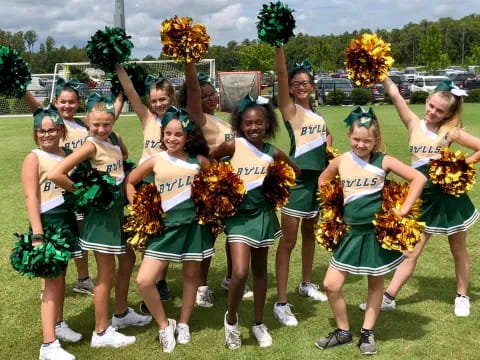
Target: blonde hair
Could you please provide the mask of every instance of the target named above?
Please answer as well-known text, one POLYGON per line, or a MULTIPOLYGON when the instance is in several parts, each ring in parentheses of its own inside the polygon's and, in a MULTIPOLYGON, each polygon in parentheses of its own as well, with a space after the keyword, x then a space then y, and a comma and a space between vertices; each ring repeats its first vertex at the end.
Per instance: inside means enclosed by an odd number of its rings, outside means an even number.
MULTIPOLYGON (((373 131, 373 135, 377 142, 374 147, 372 151, 373 152, 377 152, 386 153, 386 147, 383 141, 383 140, 379 123, 377 119, 376 115, 371 119, 372 123, 371 123, 370 127, 365 127, 366 128, 373 131)), ((349 128, 347 135, 350 136, 355 128, 364 127, 363 125, 360 126, 359 124, 362 120, 366 118, 362 117, 355 120, 349 128)))
POLYGON ((111 114, 114 121, 115 121, 115 116, 112 112, 108 111, 107 110, 105 103, 103 101, 97 102, 87 113, 87 120, 89 117, 91 112, 105 112, 111 114))
POLYGON ((461 116, 463 109, 463 99, 461 96, 457 96, 453 95, 450 91, 440 91, 430 94, 427 99, 427 103, 434 95, 437 95, 447 102, 449 115, 448 118, 444 119, 440 125, 440 129, 444 129, 449 130, 455 128, 462 128, 463 124, 461 116))

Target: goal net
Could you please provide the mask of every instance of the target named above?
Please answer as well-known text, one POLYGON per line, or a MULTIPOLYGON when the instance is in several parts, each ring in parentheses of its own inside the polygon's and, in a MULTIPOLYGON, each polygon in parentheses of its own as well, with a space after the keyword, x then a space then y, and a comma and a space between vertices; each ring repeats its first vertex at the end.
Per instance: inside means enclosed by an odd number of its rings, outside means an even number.
POLYGON ((219 95, 220 111, 227 112, 233 111, 236 103, 247 95, 249 94, 252 98, 256 99, 261 93, 261 72, 255 71, 248 72, 218 72, 219 86, 219 95))

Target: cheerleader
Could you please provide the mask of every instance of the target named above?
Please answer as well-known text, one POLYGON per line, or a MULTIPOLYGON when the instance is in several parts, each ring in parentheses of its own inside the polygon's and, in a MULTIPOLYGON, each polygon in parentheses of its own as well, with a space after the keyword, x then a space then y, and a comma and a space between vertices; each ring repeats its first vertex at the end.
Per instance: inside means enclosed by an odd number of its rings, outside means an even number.
MULTIPOLYGON (((97 267, 97 278, 94 301, 95 309, 95 330, 92 335, 91 347, 119 347, 135 343, 135 337, 122 335, 116 330, 130 326, 143 326, 151 322, 151 317, 137 314, 127 305, 127 299, 130 276, 135 262, 135 253, 127 247, 121 229, 123 221, 123 194, 110 209, 90 209, 86 215, 80 237, 80 244, 83 250, 89 250, 94 251, 97 267), (111 322, 108 320, 110 293, 115 273, 115 255, 117 256, 119 265, 115 281, 115 312, 111 322)), ((54 169, 50 171, 49 178, 67 191, 74 192, 76 189, 67 175, 73 168, 84 160, 88 160, 93 168, 107 172, 115 179, 116 183, 122 191, 124 178, 123 161, 129 156, 120 136, 112 131, 114 120, 114 106, 111 98, 105 98, 93 92, 87 100, 87 123, 91 135, 80 149, 70 155, 54 169)))
POLYGON ((176 343, 187 344, 191 339, 188 323, 194 304, 200 277, 201 262, 214 254, 212 235, 208 228, 198 223, 194 204, 190 197, 193 178, 201 168, 206 168, 211 164, 207 158, 208 148, 201 132, 190 120, 187 113, 171 106, 162 118, 162 146, 163 152, 146 160, 128 176, 126 188, 128 201, 132 203, 136 184, 149 174, 153 174, 161 196, 162 207, 166 215, 163 219, 164 231, 159 235, 149 239, 137 278, 137 285, 148 308, 159 326, 159 339, 164 352, 171 352, 175 349, 176 343), (169 319, 166 315, 155 286, 158 275, 164 271, 170 261, 183 263, 183 293, 181 313, 178 325, 174 319, 169 319))
POLYGON ((383 249, 375 235, 373 221, 375 213, 381 210, 381 195, 387 173, 391 171, 403 178, 410 184, 409 192, 400 209, 394 210, 399 217, 407 215, 415 201, 419 197, 426 179, 420 172, 413 169, 396 159, 381 152, 383 145, 378 121, 372 110, 365 112, 356 108, 345 121, 349 127, 348 134, 352 150, 333 159, 317 181, 319 186, 339 175, 343 191, 344 205, 343 214, 345 223, 348 227, 347 233, 339 243, 332 256, 323 284, 328 296, 328 300, 336 321, 337 328, 315 344, 320 349, 352 343, 352 335, 348 319, 346 302, 342 290, 348 274, 368 275, 368 294, 365 317, 360 334, 358 345, 362 354, 367 355, 377 353, 373 331, 380 309, 383 287, 383 276, 398 267, 404 259, 401 252, 383 249))
MULTIPOLYGON (((422 241, 417 245, 412 253, 405 253, 406 259, 395 273, 383 297, 382 310, 392 310, 396 308, 395 298, 403 286, 412 275, 415 269, 417 260, 429 238, 434 234, 447 235, 451 252, 454 258, 456 278, 456 295, 454 303, 454 315, 462 317, 470 316, 470 303, 468 295, 468 285, 470 277, 470 270, 469 259, 466 245, 467 231, 476 221, 479 215, 468 195, 463 194, 458 197, 443 192, 439 185, 432 184, 429 180, 422 193, 421 220, 426 222, 426 226, 422 236, 422 241)), ((411 110, 390 78, 384 80, 385 91, 389 94, 396 109, 409 134, 409 149, 411 154, 412 166, 428 176, 429 160, 438 158, 441 149, 455 143, 475 151, 465 159, 467 163, 477 163, 480 159, 480 139, 469 134, 463 129, 461 116, 463 101, 466 92, 453 86, 451 81, 447 81, 439 85, 431 95, 427 98, 423 121, 411 110)), ((361 310, 365 308, 364 304, 360 304, 361 310)))
POLYGON ((229 156, 232 166, 243 181, 247 190, 246 196, 239 207, 235 216, 225 219, 225 231, 230 248, 232 259, 232 276, 230 280, 228 298, 228 309, 224 317, 225 344, 228 349, 238 349, 241 345, 241 339, 239 329, 238 310, 241 301, 250 263, 253 275, 254 309, 254 321, 252 325, 252 331, 257 341, 261 347, 267 347, 272 345, 272 339, 263 321, 264 308, 267 288, 267 269, 268 249, 281 234, 280 229, 273 205, 264 194, 262 187, 268 165, 275 160, 283 160, 299 172, 298 167, 282 152, 270 144, 265 142, 265 138, 272 138, 278 129, 278 124, 273 110, 266 99, 261 97, 255 100, 248 96, 237 104, 231 119, 232 127, 237 136, 236 138, 224 143, 211 153, 212 157, 218 160, 229 156))

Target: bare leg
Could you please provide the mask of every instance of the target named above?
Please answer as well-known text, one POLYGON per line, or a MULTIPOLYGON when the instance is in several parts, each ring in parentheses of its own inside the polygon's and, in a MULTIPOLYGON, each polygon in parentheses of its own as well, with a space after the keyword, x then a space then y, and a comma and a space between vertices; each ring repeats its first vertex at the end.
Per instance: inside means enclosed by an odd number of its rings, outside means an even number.
POLYGON ((461 295, 467 295, 470 276, 470 265, 469 258, 466 245, 467 232, 459 232, 448 237, 451 252, 454 258, 455 265, 455 269, 457 285, 457 293, 461 295))
POLYGON ((387 293, 394 297, 395 297, 404 285, 412 275, 415 269, 418 259, 424 248, 426 243, 431 236, 431 234, 422 233, 422 237, 420 242, 416 245, 414 249, 411 253, 407 251, 404 252, 405 260, 401 264, 396 270, 390 283, 387 289, 387 293))
POLYGON ((163 261, 150 258, 144 256, 137 277, 137 285, 144 301, 146 304, 151 314, 157 323, 160 329, 164 329, 168 327, 168 320, 161 302, 159 293, 156 288, 156 283, 160 273, 168 266, 168 261, 163 261))
POLYGON ((327 294, 329 303, 332 311, 334 315, 338 328, 344 330, 350 330, 347 311, 346 302, 342 290, 343 286, 348 274, 344 272, 339 271, 329 266, 326 273, 323 284, 325 290, 327 294))
POLYGON ((205 259, 201 262, 200 277, 199 287, 200 286, 208 286, 208 274, 211 263, 211 258, 213 257, 208 257, 210 258, 205 259))
POLYGON ((269 247, 265 247, 261 248, 251 248, 251 265, 254 282, 253 284, 254 300, 254 319, 255 323, 259 323, 263 322, 263 318, 265 303, 267 288, 267 274, 268 252, 269 247))
POLYGON ((65 279, 63 274, 55 278, 44 280, 45 288, 41 304, 41 318, 43 341, 45 343, 50 343, 55 341, 55 327, 59 311, 58 309, 64 297, 65 279))
POLYGON ((302 282, 312 282, 312 272, 314 256, 315 247, 314 225, 317 221, 317 217, 313 219, 303 219, 301 224, 302 242, 302 282))
POLYGON ((182 305, 180 317, 179 322, 182 323, 187 324, 193 310, 196 295, 199 284, 201 268, 202 263, 197 261, 185 261, 183 264, 183 288, 182 305))
POLYGON ((232 258, 230 248, 228 241, 225 241, 225 249, 227 264, 227 278, 230 279, 232 275, 232 258))
POLYGON ((128 298, 129 284, 131 275, 136 258, 135 254, 131 248, 127 248, 127 253, 117 256, 119 265, 116 277, 115 286, 115 314, 119 315, 125 313, 128 308, 128 298))
POLYGON ((83 250, 82 254, 82 258, 76 258, 74 259, 76 268, 77 270, 77 277, 79 280, 88 278, 89 277, 88 258, 88 252, 83 250))
POLYGON ((277 291, 277 301, 281 303, 287 303, 287 288, 291 253, 296 244, 299 222, 301 219, 282 214, 281 220, 282 236, 280 239, 276 254, 276 269, 277 291))
POLYGON ((368 276, 368 293, 366 309, 364 321, 362 327, 365 329, 373 330, 380 311, 381 306, 383 297, 383 292, 384 280, 383 276, 368 276))
POLYGON ((97 265, 97 278, 94 295, 95 315, 95 331, 98 333, 102 332, 107 329, 110 324, 108 315, 109 311, 110 294, 112 286, 114 274, 115 274, 115 257, 111 254, 107 254, 96 251, 94 251, 97 265))
POLYGON ((60 300, 57 309, 56 321, 57 323, 61 321, 63 321, 64 301, 65 297, 65 272, 60 276, 63 277, 63 281, 58 283, 59 288, 58 291, 60 291, 62 295, 60 298, 60 300))
POLYGON ((230 281, 228 296, 228 307, 227 322, 233 324, 237 322, 236 314, 238 311, 243 294, 245 283, 247 278, 250 259, 250 247, 243 243, 230 243, 230 249, 232 256, 232 275, 230 281))

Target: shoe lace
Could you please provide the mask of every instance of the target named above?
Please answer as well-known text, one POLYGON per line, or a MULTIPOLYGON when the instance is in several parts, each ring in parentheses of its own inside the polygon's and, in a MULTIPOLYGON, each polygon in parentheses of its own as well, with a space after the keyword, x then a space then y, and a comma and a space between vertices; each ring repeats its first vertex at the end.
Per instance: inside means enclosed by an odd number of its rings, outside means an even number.
POLYGON ((204 302, 212 303, 213 302, 213 298, 212 293, 213 293, 211 290, 207 290, 201 294, 201 300, 204 302))
POLYGON ((361 332, 360 335, 359 341, 358 345, 364 344, 364 343, 368 344, 372 343, 370 341, 370 337, 371 333, 369 332, 361 332))
POLYGON ((241 342, 240 333, 238 330, 232 330, 228 332, 227 343, 230 344, 240 345, 241 342))
POLYGON ((292 308, 295 306, 289 303, 288 303, 284 305, 284 314, 287 316, 293 316, 293 313, 292 308))
POLYGON ((160 342, 161 342, 163 347, 169 346, 168 345, 168 339, 167 335, 165 331, 161 331, 163 332, 160 332, 160 342))

